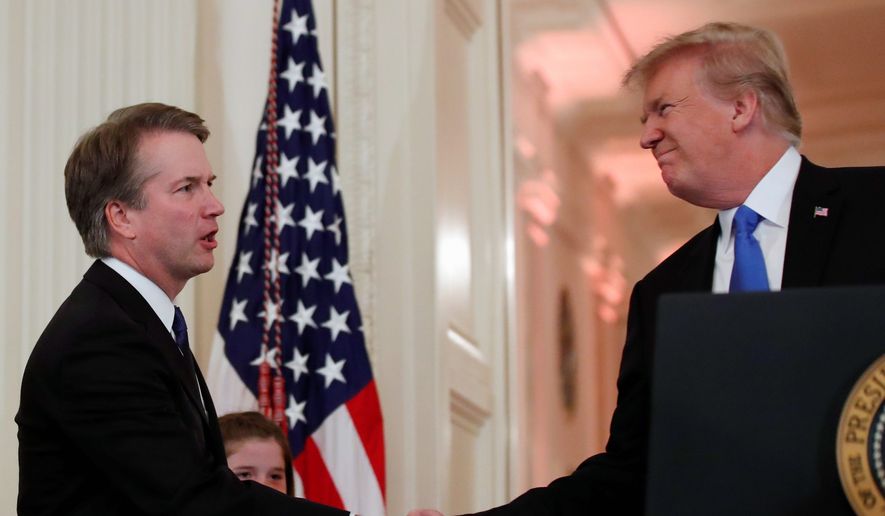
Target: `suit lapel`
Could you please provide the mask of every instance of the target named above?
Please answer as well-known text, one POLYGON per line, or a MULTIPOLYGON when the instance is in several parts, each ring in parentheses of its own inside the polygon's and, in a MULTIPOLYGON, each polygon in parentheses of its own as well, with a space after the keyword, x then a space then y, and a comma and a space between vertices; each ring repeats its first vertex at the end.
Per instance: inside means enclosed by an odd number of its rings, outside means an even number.
POLYGON ((840 220, 844 200, 840 186, 826 169, 815 165, 803 157, 793 194, 785 254, 782 287, 787 288, 820 285, 830 252, 831 244, 840 220))
POLYGON ((182 356, 174 339, 162 323, 159 318, 147 302, 136 289, 112 269, 100 261, 96 261, 85 274, 84 278, 106 290, 123 309, 135 320, 143 325, 151 343, 155 344, 181 383, 188 397, 205 422, 206 414, 203 410, 203 405, 194 376, 194 371, 196 367, 192 370, 182 356))
POLYGON ((212 452, 217 459, 226 463, 226 455, 220 430, 218 423, 218 417, 211 396, 208 395, 209 391, 204 378, 199 369, 200 368, 196 368, 196 375, 200 390, 206 394, 203 399, 206 412, 205 413, 208 419, 207 426, 208 441, 212 452))
POLYGON ((720 232, 718 218, 715 218, 713 224, 695 236, 689 246, 685 257, 677 275, 674 279, 678 284, 672 286, 672 291, 712 291, 712 286, 717 242, 720 232))

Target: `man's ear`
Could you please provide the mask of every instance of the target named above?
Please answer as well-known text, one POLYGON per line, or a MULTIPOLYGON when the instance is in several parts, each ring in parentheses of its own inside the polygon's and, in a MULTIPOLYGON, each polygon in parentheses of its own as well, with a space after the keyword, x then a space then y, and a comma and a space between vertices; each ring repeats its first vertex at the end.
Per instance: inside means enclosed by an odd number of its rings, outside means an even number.
POLYGON ((736 97, 732 102, 733 117, 732 118, 732 128, 735 133, 743 132, 753 121, 759 108, 759 100, 755 91, 748 89, 736 97))
POLYGON ((112 235, 117 235, 125 239, 135 239, 135 231, 129 216, 131 209, 120 201, 109 201, 105 207, 104 212, 108 225, 109 230, 112 235))

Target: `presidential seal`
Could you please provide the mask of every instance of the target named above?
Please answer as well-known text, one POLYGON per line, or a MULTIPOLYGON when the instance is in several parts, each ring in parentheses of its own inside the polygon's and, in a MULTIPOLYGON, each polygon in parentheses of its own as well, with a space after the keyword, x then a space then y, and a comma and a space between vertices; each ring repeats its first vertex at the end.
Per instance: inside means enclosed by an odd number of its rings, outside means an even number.
POLYGON ((853 388, 843 408, 837 431, 836 454, 840 477, 845 494, 857 515, 885 515, 885 460, 883 460, 883 442, 885 435, 885 354, 867 369, 853 388))

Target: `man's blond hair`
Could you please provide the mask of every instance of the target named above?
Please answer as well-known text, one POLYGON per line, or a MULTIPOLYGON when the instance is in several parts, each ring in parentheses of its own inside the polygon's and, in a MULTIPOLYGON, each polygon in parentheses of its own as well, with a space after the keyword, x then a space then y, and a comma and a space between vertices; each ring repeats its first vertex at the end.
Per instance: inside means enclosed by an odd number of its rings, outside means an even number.
POLYGON ((801 138, 802 124, 788 77, 786 59, 782 44, 775 34, 767 30, 735 23, 716 22, 707 24, 697 29, 667 38, 634 63, 624 76, 623 85, 644 87, 660 66, 673 57, 693 53, 701 58, 702 67, 701 71, 704 84, 718 97, 730 100, 749 90, 755 92, 761 105, 764 120, 780 131, 791 144, 798 146, 801 138))

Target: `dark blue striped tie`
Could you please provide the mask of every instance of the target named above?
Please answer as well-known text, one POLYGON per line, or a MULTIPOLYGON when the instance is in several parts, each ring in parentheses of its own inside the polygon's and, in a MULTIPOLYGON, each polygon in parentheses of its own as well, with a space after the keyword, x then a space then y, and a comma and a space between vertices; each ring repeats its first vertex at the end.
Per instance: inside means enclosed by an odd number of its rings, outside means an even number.
POLYGON ((175 306, 175 311, 172 328, 176 342, 180 350, 189 375, 186 381, 197 395, 198 393, 200 405, 205 416, 206 412, 204 403, 202 399, 201 391, 196 378, 196 366, 193 356, 190 352, 187 331, 187 326, 183 315, 178 306, 175 306))
POLYGON ((183 315, 179 307, 175 306, 175 310, 172 328, 176 342, 182 353, 186 356, 189 350, 189 344, 187 332, 187 326, 183 315))

